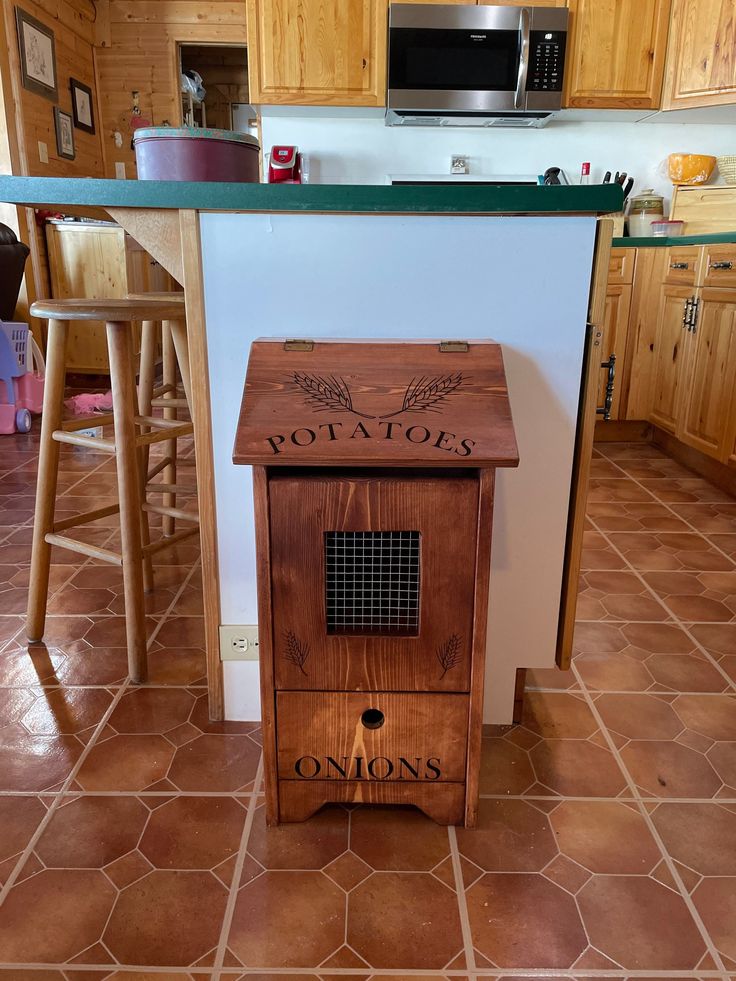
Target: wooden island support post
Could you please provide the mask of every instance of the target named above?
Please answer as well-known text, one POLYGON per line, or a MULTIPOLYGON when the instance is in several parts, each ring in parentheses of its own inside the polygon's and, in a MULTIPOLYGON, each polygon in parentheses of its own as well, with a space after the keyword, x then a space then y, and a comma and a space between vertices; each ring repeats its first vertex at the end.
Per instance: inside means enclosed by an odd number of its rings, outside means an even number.
POLYGON ((414 804, 440 823, 474 826, 477 808, 495 467, 517 467, 519 460, 500 345, 491 341, 367 341, 258 339, 251 348, 233 461, 254 466, 262 713, 268 824, 304 820, 329 801, 414 804))

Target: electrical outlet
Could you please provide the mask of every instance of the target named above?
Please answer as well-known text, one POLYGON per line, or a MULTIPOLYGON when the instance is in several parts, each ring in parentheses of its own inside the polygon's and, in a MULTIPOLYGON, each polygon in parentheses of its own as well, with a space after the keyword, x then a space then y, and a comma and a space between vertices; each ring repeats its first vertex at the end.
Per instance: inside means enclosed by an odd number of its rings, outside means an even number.
POLYGON ((222 661, 258 661, 258 625, 220 625, 219 629, 220 643, 220 656, 222 661))
POLYGON ((48 148, 46 142, 38 141, 39 162, 47 164, 49 161, 48 152, 48 148))

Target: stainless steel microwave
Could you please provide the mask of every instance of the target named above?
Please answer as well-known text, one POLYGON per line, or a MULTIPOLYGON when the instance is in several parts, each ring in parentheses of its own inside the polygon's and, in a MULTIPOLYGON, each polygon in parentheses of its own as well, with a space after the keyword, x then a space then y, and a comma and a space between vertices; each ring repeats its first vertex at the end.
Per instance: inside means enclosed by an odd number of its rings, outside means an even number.
POLYGON ((454 4, 430 4, 396 3, 389 6, 387 125, 494 126, 538 127, 545 124, 561 107, 568 14, 567 8, 454 4))

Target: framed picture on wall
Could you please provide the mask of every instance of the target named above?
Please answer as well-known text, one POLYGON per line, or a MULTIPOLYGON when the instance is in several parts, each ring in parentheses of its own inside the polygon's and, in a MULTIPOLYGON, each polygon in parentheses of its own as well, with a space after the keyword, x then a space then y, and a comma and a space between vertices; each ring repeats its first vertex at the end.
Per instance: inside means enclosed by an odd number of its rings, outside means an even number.
POLYGON ((58 97, 54 34, 49 28, 17 6, 15 10, 20 54, 22 85, 28 90, 56 102, 58 97))
POLYGON ((70 78, 72 109, 74 124, 77 128, 92 134, 95 133, 93 109, 93 96, 91 88, 78 80, 70 78))
POLYGON ((72 116, 69 113, 62 111, 57 105, 54 109, 55 132, 56 136, 57 153, 60 157, 73 160, 75 156, 74 136, 72 116))

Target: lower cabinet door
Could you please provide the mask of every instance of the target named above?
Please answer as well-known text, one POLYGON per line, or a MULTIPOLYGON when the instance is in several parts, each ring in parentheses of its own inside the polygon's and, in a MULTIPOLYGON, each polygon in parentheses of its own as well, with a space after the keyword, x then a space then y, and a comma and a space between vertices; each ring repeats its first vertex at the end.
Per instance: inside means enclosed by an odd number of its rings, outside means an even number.
MULTIPOLYGON (((621 406, 622 384, 624 377, 625 355, 632 289, 631 284, 608 284, 606 295, 603 334, 600 347, 601 363, 608 361, 613 354, 616 358, 612 406, 609 418, 615 420, 623 417, 621 406)), ((608 376, 608 371, 601 367, 597 395, 597 409, 604 409, 608 376)))
POLYGON ((677 435, 679 439, 703 453, 725 462, 730 454, 728 438, 732 431, 731 418, 731 407, 736 376, 736 290, 706 288, 701 290, 690 334, 690 348, 687 358, 687 370, 679 425, 677 435))
POLYGON ((390 782, 411 783, 465 782, 469 696, 429 693, 318 692, 279 692, 276 697, 278 772, 279 780, 390 782))
POLYGON ((665 286, 661 289, 654 357, 655 361, 650 421, 674 435, 678 427, 678 416, 684 377, 683 371, 687 342, 689 336, 685 323, 686 301, 693 299, 692 288, 665 286))

